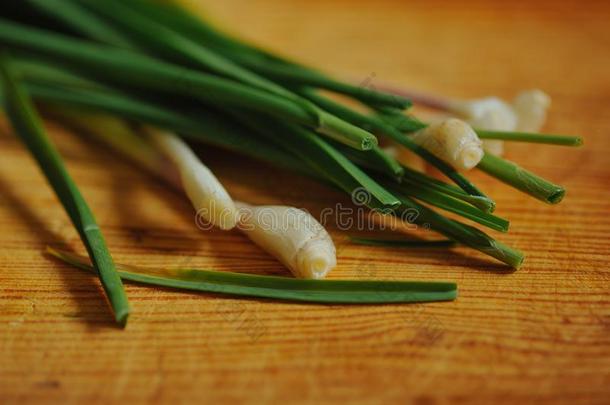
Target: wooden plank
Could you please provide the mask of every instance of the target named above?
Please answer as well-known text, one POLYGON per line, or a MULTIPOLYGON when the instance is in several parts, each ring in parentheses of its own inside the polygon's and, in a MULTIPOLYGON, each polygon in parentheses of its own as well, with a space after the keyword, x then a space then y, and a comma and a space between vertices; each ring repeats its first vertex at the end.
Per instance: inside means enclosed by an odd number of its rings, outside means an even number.
MULTIPOLYGON (((226 401, 231 402, 411 402, 422 404, 467 402, 496 403, 533 402, 606 403, 610 390, 610 311, 609 298, 610 184, 608 104, 610 100, 610 9, 605 2, 533 2, 529 3, 354 1, 230 1, 208 3, 209 15, 250 39, 336 74, 377 81, 388 81, 458 97, 495 95, 510 98, 520 89, 538 87, 547 90, 554 100, 546 131, 584 135, 585 147, 578 150, 548 146, 509 145, 508 157, 568 188, 568 195, 560 206, 545 206, 477 172, 471 177, 498 202, 498 214, 511 219, 511 233, 494 236, 527 252, 525 267, 513 274, 497 273, 501 266, 464 248, 441 251, 372 248, 347 244, 344 232, 331 228, 340 255, 333 278, 355 278, 453 280, 460 284, 460 299, 451 303, 354 307, 280 304, 264 300, 245 300, 127 285, 134 312, 126 331, 115 328, 97 280, 42 254, 46 245, 83 251, 78 237, 36 166, 2 121, 0 134, 0 402, 226 401)), ((185 266, 284 275, 284 269, 237 232, 198 231, 188 202, 134 167, 50 122, 48 127, 66 158, 71 172, 94 211, 118 262, 155 266, 185 266)), ((250 202, 292 204, 316 212, 346 198, 308 180, 281 173, 260 164, 212 149, 202 154, 236 197, 250 202)))

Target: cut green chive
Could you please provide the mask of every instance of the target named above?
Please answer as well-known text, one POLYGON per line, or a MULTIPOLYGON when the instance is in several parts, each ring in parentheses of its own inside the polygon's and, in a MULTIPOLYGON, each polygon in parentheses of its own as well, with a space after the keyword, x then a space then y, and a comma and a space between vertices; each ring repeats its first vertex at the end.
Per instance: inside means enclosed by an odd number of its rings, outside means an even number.
POLYGON ((514 163, 507 160, 485 152, 484 157, 476 167, 503 182, 546 203, 553 204, 559 203, 565 195, 565 189, 558 185, 552 183, 526 170, 514 163))

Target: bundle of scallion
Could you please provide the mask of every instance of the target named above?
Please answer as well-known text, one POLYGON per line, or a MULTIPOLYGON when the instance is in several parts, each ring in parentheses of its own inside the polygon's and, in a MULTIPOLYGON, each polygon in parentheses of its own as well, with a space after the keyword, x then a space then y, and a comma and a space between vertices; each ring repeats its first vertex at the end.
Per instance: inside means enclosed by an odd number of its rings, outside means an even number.
MULTIPOLYGON (((556 204, 564 197, 564 189, 500 157, 484 151, 481 139, 532 142, 574 146, 581 144, 580 138, 519 132, 502 132, 497 129, 522 130, 523 126, 496 124, 508 120, 504 103, 442 104, 443 109, 471 123, 450 117, 442 122, 424 123, 406 111, 412 103, 406 98, 337 81, 315 70, 227 36, 173 3, 144 0, 19 0, 3 5, 0 34, 3 103, 13 126, 38 161, 85 242, 93 267, 100 277, 119 322, 125 322, 129 311, 120 279, 182 288, 303 301, 360 303, 446 300, 456 298, 456 284, 446 283, 292 280, 195 270, 146 270, 115 266, 89 210, 40 125, 30 97, 46 111, 93 134, 183 190, 211 224, 227 230, 242 225, 242 231, 301 278, 323 278, 335 264, 335 253, 331 238, 313 217, 293 207, 254 207, 233 200, 213 174, 203 164, 183 140, 215 145, 290 169, 349 193, 366 192, 365 204, 372 210, 403 218, 404 212, 418 212, 412 220, 450 238, 432 245, 463 244, 495 258, 516 269, 524 261, 522 252, 504 245, 477 228, 439 214, 432 207, 443 209, 495 230, 507 232, 508 221, 493 214, 495 203, 462 174, 475 167, 546 203, 556 204), (405 166, 378 144, 379 137, 415 154, 444 173, 452 185, 405 166), (295 215, 283 229, 265 229, 255 214, 264 208, 281 218, 295 215), (342 94, 361 104, 367 112, 339 103, 319 90, 342 94)), ((514 105, 525 122, 540 122, 546 108, 526 100, 514 105)), ((53 250, 55 255, 79 267, 88 266, 83 258, 53 250)), ((384 244, 383 240, 357 239, 359 243, 384 244)))

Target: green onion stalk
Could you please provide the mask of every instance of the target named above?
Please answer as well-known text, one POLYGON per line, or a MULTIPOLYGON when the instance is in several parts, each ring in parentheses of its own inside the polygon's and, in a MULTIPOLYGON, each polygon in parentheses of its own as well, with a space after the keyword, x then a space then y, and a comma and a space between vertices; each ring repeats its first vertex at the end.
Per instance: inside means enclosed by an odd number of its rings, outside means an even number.
POLYGON ((94 216, 76 185, 70 176, 59 153, 46 134, 36 111, 23 87, 18 79, 18 74, 12 70, 10 58, 5 54, 0 57, 0 72, 5 109, 17 136, 19 136, 36 160, 69 216, 86 248, 93 264, 93 268, 100 278, 102 285, 112 307, 116 321, 122 325, 126 324, 130 311, 126 294, 100 229, 95 220, 94 216))

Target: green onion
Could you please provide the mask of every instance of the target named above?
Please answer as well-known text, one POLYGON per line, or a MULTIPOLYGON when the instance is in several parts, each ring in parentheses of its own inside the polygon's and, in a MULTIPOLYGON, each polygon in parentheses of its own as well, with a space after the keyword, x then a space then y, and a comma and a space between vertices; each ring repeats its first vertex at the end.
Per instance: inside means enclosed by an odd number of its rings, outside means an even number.
POLYGON ((513 187, 536 198, 537 199, 550 204, 556 204, 560 202, 565 195, 565 189, 542 178, 505 159, 486 153, 477 167, 488 174, 513 187))
MULTIPOLYGON (((227 127, 232 121, 219 119, 217 115, 212 114, 204 115, 206 110, 197 110, 200 116, 205 116, 204 120, 192 120, 172 113, 170 109, 157 108, 142 100, 137 101, 115 94, 106 94, 104 99, 100 97, 103 93, 80 89, 76 93, 84 95, 77 101, 82 104, 88 103, 92 106, 101 101, 101 107, 107 102, 113 109, 116 101, 121 107, 115 110, 118 114, 125 105, 135 116, 139 115, 145 121, 168 127, 181 127, 180 132, 198 139, 254 156, 260 159, 304 172, 311 175, 307 168, 286 156, 285 152, 272 145, 284 142, 286 147, 292 148, 292 153, 299 154, 313 172, 313 176, 329 181, 350 194, 358 187, 364 187, 368 190, 373 189, 377 195, 381 196, 388 206, 394 206, 407 202, 407 207, 430 211, 433 221, 420 220, 422 225, 427 223, 432 229, 464 244, 473 247, 501 260, 507 258, 509 264, 514 266, 520 253, 514 254, 512 250, 482 233, 472 237, 472 232, 458 229, 460 226, 405 197, 398 199, 361 171, 321 139, 312 135, 305 130, 269 119, 248 117, 254 129, 273 143, 263 142, 252 136, 248 136, 244 129, 234 125, 227 127), (279 134, 292 133, 293 137, 275 136, 279 134), (299 140, 295 145, 288 139, 299 140), (153 107, 147 112, 147 107, 153 107), (506 249, 509 253, 503 254, 506 249)), ((52 99, 65 98, 72 93, 64 91, 52 91, 52 99)), ((371 204, 372 208, 381 208, 385 204, 377 200, 371 204)), ((398 208, 398 213, 402 212, 404 208, 398 208)), ((33 90, 42 90, 34 86, 33 90)))
MULTIPOLYGON (((122 279, 140 283, 172 288, 235 295, 314 303, 349 304, 370 304, 445 301, 454 300, 457 296, 457 284, 449 282, 378 281, 344 280, 309 280, 205 270, 191 269, 151 269, 117 264, 118 273, 122 279)), ((94 270, 86 258, 66 252, 47 248, 49 253, 67 263, 85 270, 94 270)))
POLYGON ((0 61, 0 71, 2 79, 7 114, 17 134, 28 148, 36 160, 66 210, 86 247, 112 307, 116 321, 122 325, 126 324, 130 311, 126 295, 101 232, 92 213, 78 189, 66 170, 59 153, 46 135, 39 118, 27 95, 16 80, 8 57, 3 55, 0 61))
POLYGON ((445 248, 457 245, 455 241, 447 239, 445 240, 416 240, 394 239, 368 238, 354 237, 350 235, 349 239, 351 243, 362 245, 373 246, 407 248, 445 248))
MULTIPOLYGON (((131 99, 117 94, 107 94, 82 89, 71 92, 81 94, 77 99, 76 105, 100 106, 108 111, 120 113, 124 107, 131 112, 127 116, 159 125, 172 128, 195 139, 201 140, 261 159, 321 179, 331 182, 350 194, 356 188, 364 185, 376 188, 381 186, 376 183, 370 183, 368 176, 361 178, 360 183, 354 181, 349 161, 344 161, 336 151, 321 149, 317 142, 322 140, 309 134, 304 130, 296 129, 285 125, 279 127, 277 122, 268 127, 274 121, 258 119, 257 133, 267 136, 273 143, 263 142, 228 120, 223 120, 213 114, 204 115, 204 120, 189 119, 180 114, 173 113, 171 109, 156 108, 148 101, 131 99), (287 152, 272 145, 283 140, 289 148, 289 138, 274 136, 278 133, 287 133, 294 130, 297 136, 291 139, 301 139, 302 144, 298 143, 292 146, 294 152, 301 153, 308 165, 298 164, 296 158, 287 157, 287 152), (347 165, 348 171, 341 167, 341 164, 347 165), (311 156, 318 156, 322 158, 311 159, 311 156), (333 158, 338 158, 342 163, 336 162, 333 158), (329 151, 331 156, 325 156, 329 151)), ((478 234, 473 239, 471 231, 429 210, 407 198, 403 197, 399 200, 408 204, 406 208, 422 207, 422 211, 430 212, 434 221, 427 221, 425 217, 419 218, 422 225, 426 224, 434 230, 462 243, 473 247, 501 260, 507 256, 509 265, 514 265, 519 254, 514 254, 512 250, 482 233, 478 234), (503 254, 506 249, 509 253, 503 254)), ((48 93, 46 99, 53 100, 69 98, 70 92, 51 90, 51 98, 48 93)), ((386 198, 390 196, 390 205, 396 205, 396 197, 389 193, 386 198)), ((453 190, 450 185, 442 186, 443 182, 438 182, 437 187, 453 190)), ((34 93, 40 95, 41 88, 33 87, 34 93)), ((383 205, 378 202, 371 208, 378 208, 383 205)), ((375 193, 387 193, 381 188, 375 193)), ((205 114, 205 110, 198 110, 199 115, 205 114)), ((455 194, 463 193, 458 189, 454 189, 455 194)), ((361 173, 356 169, 356 176, 360 177, 361 173)), ((398 214, 405 210, 398 208, 398 214)))
MULTIPOLYGON (((98 109, 175 131, 189 137, 222 146, 291 168, 330 183, 349 193, 363 187, 372 198, 368 205, 372 208, 395 208, 399 214, 413 208, 425 213, 417 221, 449 237, 486 253, 517 268, 523 258, 520 253, 499 243, 476 229, 448 219, 414 202, 412 198, 446 209, 495 229, 505 231, 509 222, 488 213, 493 210, 493 202, 460 174, 415 143, 406 135, 376 116, 361 114, 323 97, 309 90, 301 92, 302 84, 290 84, 310 100, 305 102, 288 91, 276 91, 238 76, 240 69, 225 71, 222 63, 216 66, 207 59, 201 63, 218 74, 227 74, 237 81, 185 68, 138 54, 73 39, 45 31, 25 28, 0 21, 0 43, 38 53, 77 70, 85 71, 88 79, 103 79, 121 87, 119 91, 104 85, 91 88, 76 80, 71 84, 70 72, 63 72, 55 83, 49 69, 32 79, 32 68, 25 69, 27 88, 36 97, 44 100, 98 109), (376 146, 371 137, 368 146, 359 136, 372 136, 366 129, 373 129, 397 141, 435 164, 467 192, 442 182, 430 180, 427 176, 406 171, 376 146), (404 187, 373 178, 353 162, 395 178, 405 173, 404 187), (362 149, 371 148, 367 153, 349 150, 319 137, 313 130, 324 132, 340 142, 362 149), (180 98, 168 102, 160 101, 167 93, 180 98), (189 96, 205 104, 189 101, 189 96), (118 72, 109 72, 113 66, 118 72)), ((186 36, 179 41, 179 48, 188 47, 181 55, 191 61, 199 56, 187 53, 199 48, 186 36)), ((162 47, 168 54, 178 49, 169 42, 151 40, 150 44, 162 47)), ((374 110, 399 115, 391 106, 372 104, 374 110)), ((405 116, 405 120, 418 123, 405 116)), ((253 50, 248 59, 257 53, 253 50)), ((208 52, 205 56, 218 55, 208 52)), ((214 50, 226 56, 214 46, 214 50)), ((221 58, 214 61, 227 62, 221 58)), ((75 79, 82 79, 77 73, 75 79)), ((179 38, 171 35, 166 38, 179 38)))
POLYGON ((557 135, 521 132, 509 132, 499 131, 481 130, 477 129, 476 132, 480 139, 490 139, 523 142, 570 146, 580 146, 584 143, 581 137, 573 136, 557 135))

